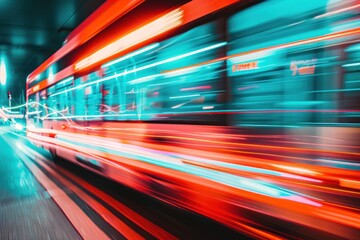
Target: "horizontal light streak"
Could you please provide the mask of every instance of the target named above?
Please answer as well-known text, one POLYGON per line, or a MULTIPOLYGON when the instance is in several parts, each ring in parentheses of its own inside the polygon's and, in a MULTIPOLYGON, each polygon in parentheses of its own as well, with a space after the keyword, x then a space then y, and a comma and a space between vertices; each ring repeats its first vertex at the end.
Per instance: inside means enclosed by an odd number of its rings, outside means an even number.
MULTIPOLYGON (((58 92, 50 96, 54 96, 77 89, 92 85, 118 77, 148 69, 159 65, 171 62, 203 52, 221 47, 226 45, 228 43, 226 42, 222 42, 217 44, 216 44, 206 47, 193 51, 173 57, 157 62, 150 64, 137 68, 110 76, 91 82, 80 85, 60 92, 58 92)), ((131 81, 136 83, 136 79, 131 81)))
POLYGON ((192 95, 188 95, 178 96, 174 96, 168 98, 170 99, 174 99, 187 98, 198 97, 201 95, 199 94, 193 94, 192 95))
POLYGON ((252 180, 251 181, 247 179, 240 179, 240 182, 241 184, 250 188, 257 192, 272 196, 281 196, 281 192, 277 189, 276 188, 267 186, 262 183, 252 180))
POLYGON ((146 82, 151 81, 157 78, 158 77, 163 76, 160 74, 156 74, 148 76, 147 76, 135 79, 128 82, 128 84, 137 84, 146 82))
POLYGON ((239 62, 254 61, 254 59, 259 59, 270 56, 276 54, 276 51, 274 50, 264 49, 266 50, 261 50, 248 53, 242 54, 242 55, 231 58, 229 58, 229 61, 233 63, 234 62, 238 63, 239 62))
POLYGON ((27 78, 27 80, 29 83, 33 81, 35 77, 36 77, 43 72, 50 66, 58 61, 71 51, 85 43, 104 28, 123 15, 143 2, 145 0, 131 0, 127 1, 106 1, 78 26, 71 32, 65 40, 65 45, 63 46, 44 62, 31 73, 27 78))
POLYGON ((210 85, 206 85, 204 86, 189 87, 187 88, 181 88, 180 91, 185 91, 200 90, 207 90, 212 88, 212 86, 210 85))
MULTIPOLYGON (((360 80, 356 80, 348 81, 350 80, 346 81, 345 80, 345 84, 350 83, 359 83, 360 81, 360 80)), ((359 63, 359 65, 360 65, 360 64, 359 63)))
POLYGON ((204 64, 196 65, 194 65, 187 67, 171 70, 165 71, 163 73, 165 77, 171 77, 188 74, 197 72, 204 69, 205 67, 208 72, 211 68, 216 68, 220 66, 223 61, 219 61, 215 62, 212 62, 204 64))
POLYGON ((321 173, 317 172, 307 169, 298 167, 287 166, 275 164, 273 164, 273 166, 286 170, 297 173, 301 174, 318 175, 321 173))
MULTIPOLYGON (((76 146, 97 150, 111 154, 128 158, 183 172, 201 177, 240 189, 251 192, 276 198, 282 198, 317 206, 317 203, 303 197, 294 192, 288 190, 277 185, 258 180, 256 180, 205 168, 186 164, 181 161, 181 158, 174 158, 171 152, 166 152, 117 142, 104 140, 99 141, 88 136, 83 137, 57 134, 55 140, 64 142, 67 145, 73 148, 76 146), (294 198, 291 196, 297 196, 294 198)), ((53 141, 52 138, 30 134, 30 137, 41 139, 45 141, 53 141)))
MULTIPOLYGON (((74 119, 78 118, 82 119, 87 118, 95 118, 97 119, 111 117, 117 117, 119 118, 129 116, 133 116, 137 114, 135 111, 130 111, 134 113, 125 113, 107 114, 87 115, 77 115, 67 116, 51 117, 45 118, 48 119, 54 119, 52 120, 59 119, 74 119)), ((142 113, 143 116, 151 116, 154 114, 150 114, 142 113)), ((126 120, 125 118, 124 120, 126 120)))
POLYGON ((108 67, 123 61, 138 55, 142 53, 146 52, 158 47, 161 44, 157 43, 155 43, 150 45, 133 52, 117 59, 107 63, 101 66, 104 67, 108 67))
POLYGON ((340 179, 339 181, 339 185, 343 187, 351 188, 356 189, 360 189, 360 181, 348 179, 340 179))
MULTIPOLYGON (((174 239, 176 238, 161 228, 134 211, 121 203, 117 200, 112 197, 101 190, 89 184, 83 179, 63 169, 57 169, 57 172, 63 176, 67 177, 71 179, 79 184, 102 199, 107 202, 117 210, 133 221, 140 226, 153 235, 157 237, 157 239, 174 239)), ((107 161, 104 159, 99 159, 99 161, 103 160, 106 165, 116 168, 115 169, 141 177, 141 174, 130 169, 114 163, 115 162, 107 161)), ((48 162, 48 158, 44 155, 37 152, 31 148, 27 147, 29 152, 28 154, 35 153, 36 158, 44 162, 48 162)), ((119 226, 119 224, 115 222, 115 226, 119 226)))
POLYGON ((40 114, 43 112, 41 111, 33 111, 31 112, 27 112, 26 115, 35 115, 40 114))
MULTIPOLYGON (((345 169, 349 169, 360 170, 360 163, 351 162, 347 162, 349 161, 343 159, 339 160, 331 159, 323 159, 319 158, 321 159, 315 159, 318 161, 323 163, 321 164, 326 164, 326 166, 332 167, 345 169)), ((348 145, 347 147, 349 147, 348 145)))
POLYGON ((75 64, 75 70, 79 70, 85 68, 105 59, 134 46, 149 39, 153 37, 161 34, 182 24, 183 11, 177 9, 170 12, 150 23, 122 37, 114 42, 99 50, 75 64))
POLYGON ((11 114, 18 114, 21 112, 17 111, 12 111, 7 109, 3 107, 2 109, 8 113, 11 114))
POLYGON ((200 67, 188 67, 190 68, 186 68, 169 72, 164 73, 164 77, 172 77, 188 74, 193 73, 198 71, 200 67))
MULTIPOLYGON (((338 38, 352 35, 356 34, 360 32, 360 28, 353 28, 346 30, 337 32, 322 36, 298 41, 280 45, 273 46, 261 49, 235 54, 212 60, 192 65, 193 66, 188 66, 183 69, 190 68, 195 66, 199 66, 213 63, 221 61, 238 57, 264 51, 280 49, 306 44, 318 42, 325 40, 335 39, 338 38)), ((124 73, 122 73, 118 75, 111 76, 109 77, 113 78, 124 75, 124 73)), ((180 71, 182 68, 174 70, 175 71, 180 71)), ((77 87, 81 87, 83 86, 79 86, 77 87)), ((101 79, 104 80, 105 82, 105 79, 101 79)))
POLYGON ((67 191, 55 184, 54 179, 52 179, 36 164, 28 158, 34 159, 36 158, 33 151, 29 151, 29 147, 26 146, 19 141, 14 145, 24 153, 19 156, 22 161, 33 174, 36 178, 47 191, 47 192, 59 207, 74 227, 79 233, 82 239, 103 239, 105 240, 110 239, 103 231, 99 226, 95 224, 87 214, 70 197, 67 191))
POLYGON ((317 19, 330 16, 333 15, 344 12, 355 9, 360 7, 360 4, 355 4, 357 5, 354 5, 350 7, 341 8, 341 9, 328 12, 324 14, 319 15, 313 18, 316 19, 317 19))
POLYGON ((63 84, 64 84, 73 80, 75 79, 73 78, 75 77, 71 76, 69 77, 68 77, 62 80, 60 80, 62 85, 63 84))
MULTIPOLYGON (((245 56, 245 60, 251 56, 265 57, 267 53, 271 53, 276 50, 278 49, 282 49, 295 46, 319 42, 324 40, 328 40, 349 36, 354 35, 360 33, 360 28, 351 28, 351 29, 340 31, 322 36, 311 38, 304 40, 297 41, 284 44, 277 45, 260 49, 248 51, 219 58, 204 62, 185 67, 184 69, 196 66, 206 65, 207 64, 225 60, 233 61, 239 57, 245 56)), ((243 58, 238 58, 241 59, 243 58)))
POLYGON ((353 63, 341 65, 344 67, 349 67, 360 66, 360 62, 356 63, 353 63))
POLYGON ((32 104, 30 103, 26 103, 24 104, 23 104, 11 107, 6 107, 2 106, 2 110, 3 109, 7 111, 11 111, 9 110, 21 108, 27 106, 28 104, 32 104))
POLYGON ((349 88, 345 89, 337 89, 323 90, 311 91, 314 92, 318 92, 316 93, 321 92, 347 92, 356 91, 360 91, 360 88, 349 88))
MULTIPOLYGON (((201 114, 262 114, 267 113, 265 114, 278 113, 297 113, 308 112, 317 113, 315 112, 324 113, 356 113, 360 112, 360 110, 348 110, 326 109, 322 110, 318 109, 286 109, 282 110, 268 109, 269 110, 263 109, 254 110, 250 109, 245 110, 225 110, 201 111, 188 111, 178 112, 170 111, 159 113, 158 112, 142 114, 143 115, 150 116, 154 116, 154 115, 158 116, 165 115, 163 116, 172 115, 178 115, 201 114)), ((124 112, 120 112, 113 115, 102 114, 90 115, 73 115, 56 118, 52 118, 50 119, 82 118, 86 117, 91 118, 111 116, 119 117, 126 116, 131 116, 134 114, 128 114, 124 112)), ((285 127, 300 128, 302 125, 288 125, 266 124, 240 124, 243 126, 261 126, 268 127, 266 126, 273 127, 285 127)), ((352 123, 321 123, 311 122, 309 123, 305 122, 302 124, 313 124, 336 125, 348 125, 355 126, 360 125, 356 123, 350 124, 352 123)), ((185 104, 190 102, 182 103, 181 106, 185 104)), ((178 108, 177 105, 172 108, 178 108)))
POLYGON ((237 170, 255 173, 259 173, 269 175, 281 177, 284 177, 296 179, 309 181, 316 182, 322 182, 321 180, 290 174, 285 173, 272 170, 254 167, 247 166, 236 164, 224 162, 213 160, 197 157, 192 156, 183 154, 171 153, 172 156, 174 156, 185 159, 194 161, 195 162, 207 163, 212 165, 224 167, 231 169, 235 169, 237 170))

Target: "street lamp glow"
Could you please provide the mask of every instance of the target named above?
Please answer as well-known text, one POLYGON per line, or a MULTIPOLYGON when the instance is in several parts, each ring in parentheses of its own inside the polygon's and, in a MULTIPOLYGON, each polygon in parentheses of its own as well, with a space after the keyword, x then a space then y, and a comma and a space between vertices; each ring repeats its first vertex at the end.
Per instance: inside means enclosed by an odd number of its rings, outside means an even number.
POLYGON ((5 85, 6 84, 7 74, 6 69, 5 62, 2 58, 0 65, 0 81, 2 85, 5 85))

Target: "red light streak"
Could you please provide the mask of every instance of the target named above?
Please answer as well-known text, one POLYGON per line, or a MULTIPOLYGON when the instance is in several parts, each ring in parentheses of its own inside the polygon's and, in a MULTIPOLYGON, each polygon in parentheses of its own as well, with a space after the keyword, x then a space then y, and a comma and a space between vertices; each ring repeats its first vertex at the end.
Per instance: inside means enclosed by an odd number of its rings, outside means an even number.
MULTIPOLYGON (((285 44, 255 50, 232 55, 196 64, 182 68, 171 70, 176 71, 188 68, 190 67, 201 66, 236 57, 249 54, 263 51, 268 50, 273 50, 296 46, 304 44, 319 42, 320 41, 334 39, 354 35, 360 33, 360 28, 355 28, 343 31, 322 36, 285 44)), ((209 13, 206 11, 215 11, 221 7, 228 6, 238 1, 236 0, 222 1, 218 0, 214 0, 210 3, 205 4, 208 8, 202 8, 204 4, 202 0, 192 1, 186 4, 180 8, 184 11, 183 21, 178 25, 184 24, 195 19, 209 13), (202 12, 198 12, 201 8, 202 12)), ((80 61, 81 64, 77 66, 75 64, 75 70, 85 68, 96 62, 111 56, 114 54, 109 50, 104 51, 104 56, 98 55, 92 60, 88 57, 80 61), (110 56, 105 57, 108 53, 110 56), (86 60, 85 63, 81 61, 86 60)), ((39 67, 35 71, 29 75, 28 79, 33 79, 39 74, 51 65, 47 63, 48 61, 52 63, 56 61, 66 54, 64 54, 59 56, 55 58, 56 53, 52 56, 39 67), (51 60, 53 58, 56 60, 51 60)), ((58 52, 63 50, 63 46, 58 52)), ((142 42, 141 38, 139 42, 142 42)))
POLYGON ((200 86, 187 88, 181 88, 180 91, 185 91, 200 90, 207 90, 212 88, 212 86, 208 85, 204 86, 200 86))
POLYGON ((235 3, 241 1, 239 0, 194 0, 180 7, 184 12, 184 24, 188 23, 194 20, 209 14, 215 12, 220 9, 227 7, 235 3))
POLYGON ((124 222, 122 221, 111 212, 98 202, 89 195, 75 185, 69 182, 69 180, 60 174, 52 168, 51 168, 44 162, 48 162, 46 158, 42 157, 39 153, 34 153, 44 161, 36 161, 59 181, 69 188, 73 192, 86 202, 90 207, 94 209, 102 215, 106 221, 120 232, 125 236, 130 239, 143 239, 135 230, 130 227, 124 222))
MULTIPOLYGON (((134 0, 132 1, 128 1, 126 5, 121 1, 108 1, 105 3, 95 12, 89 18, 85 20, 83 26, 82 24, 69 35, 67 44, 61 48, 36 69, 28 76, 27 83, 32 82, 39 74, 47 69, 47 68, 67 54, 87 41, 97 33, 112 22, 143 2, 143 0, 134 0)), ((183 5, 180 9, 180 11, 185 11, 183 21, 179 25, 188 23, 201 17, 238 2, 240 0, 213 0, 211 1, 195 0, 183 5)), ((90 66, 85 64, 87 66, 74 66, 75 70, 90 66)), ((104 55, 95 61, 100 61, 107 57, 104 55)), ((89 64, 94 64, 91 60, 89 64)), ((144 37, 141 42, 146 40, 144 37)), ((107 54, 114 55, 107 52, 107 54)), ((162 33, 158 33, 157 35, 162 33)))
POLYGON ((68 172, 61 168, 57 170, 64 176, 68 178, 73 180, 79 184, 84 188, 95 194, 97 196, 99 196, 112 206, 119 212, 120 212, 146 230, 159 239, 176 239, 175 237, 161 228, 134 211, 104 192, 94 187, 82 179, 68 172))
POLYGON ((327 207, 322 209, 321 208, 314 212, 314 214, 330 220, 336 222, 357 228, 359 229, 360 227, 360 222, 358 214, 355 214, 349 211, 347 211, 333 207, 329 206, 325 206, 327 207))
MULTIPOLYGON (((201 192, 220 191, 228 197, 233 199, 239 197, 244 198, 274 207, 273 210, 278 208, 282 211, 289 211, 318 219, 322 221, 327 221, 357 228, 360 226, 352 220, 358 216, 351 208, 343 209, 347 206, 336 205, 326 202, 326 199, 313 201, 313 198, 291 197, 283 199, 276 199, 247 192, 200 178, 199 177, 183 173, 176 173, 178 184, 184 184, 192 189, 195 187, 201 192), (344 216, 338 219, 337 215, 344 216)), ((282 162, 280 167, 285 166, 284 170, 291 172, 296 171, 300 175, 309 173, 311 175, 316 172, 317 178, 327 180, 309 184, 293 179, 281 179, 281 176, 268 177, 264 178, 264 175, 256 173, 244 173, 235 169, 229 169, 229 172, 240 176, 253 177, 259 179, 266 179, 266 181, 281 183, 289 188, 301 189, 306 194, 317 193, 328 193, 341 195, 358 196, 358 192, 344 190, 335 186, 336 182, 343 176, 346 176, 350 172, 357 174, 356 171, 334 169, 324 166, 317 166, 306 164, 290 163, 282 162), (322 184, 330 184, 331 187, 326 187, 322 184)), ((136 169, 140 169, 151 172, 156 171, 159 175, 173 178, 175 171, 144 163, 137 162, 136 164, 130 159, 122 158, 111 153, 106 153, 86 147, 79 149, 91 155, 97 156, 105 162, 111 162, 114 164, 123 164, 137 172, 136 169)), ((162 149, 162 161, 172 161, 165 152, 182 153, 181 147, 168 146, 164 146, 157 144, 151 144, 139 141, 137 147, 129 147, 124 145, 121 149, 148 157, 157 158, 160 152, 153 152, 153 149, 162 149), (149 152, 142 152, 144 144, 149 148, 149 152)), ((251 158, 244 156, 239 157, 239 154, 226 155, 221 153, 221 149, 216 149, 211 152, 212 158, 227 162, 233 162, 238 164, 244 161, 249 165, 258 166, 264 169, 272 169, 271 165, 276 164, 280 164, 278 160, 273 160, 265 161, 261 158, 251 158)), ((229 217, 232 212, 220 211, 215 213, 201 205, 199 211, 228 225, 229 217), (222 214, 230 214, 226 217, 222 214)), ((73 136, 75 140, 82 142, 97 144, 100 146, 107 146, 108 139, 100 135, 94 138, 94 142, 84 134, 73 136)), ((307 223, 300 219, 294 219, 293 216, 279 216, 276 211, 272 213, 258 207, 254 210, 273 216, 307 225, 307 223)), ((193 150, 189 151, 189 148, 186 153, 192 156, 206 157, 209 151, 193 150)), ((77 152, 78 148, 62 142, 55 138, 54 143, 77 152)), ((200 162, 199 167, 212 169, 221 172, 228 172, 225 168, 214 166, 206 166, 200 162)), ((197 204, 194 202, 189 202, 175 199, 180 205, 185 204, 185 206, 197 204)), ((126 134, 126 139, 123 137, 118 139, 118 144, 134 138, 126 134)), ((259 144, 250 144, 245 147, 250 150, 253 149, 260 149, 259 144)), ((34 137, 40 140, 51 142, 45 137, 30 135, 30 137, 34 137)), ((146 193, 152 195, 151 189, 145 187, 140 190, 146 193)), ((199 140, 195 138, 189 138, 189 144, 193 145, 199 140)), ((223 141, 212 141, 217 145, 222 146, 223 141)), ((106 137, 117 139, 116 134, 113 134, 106 137)), ((132 131, 131 128, 121 128, 122 131, 132 131)), ((176 164, 188 164, 188 161, 184 161, 180 158, 182 161, 176 164)), ((142 136, 152 136, 145 134, 132 134, 142 136)), ((75 134, 65 134, 70 138, 75 134)), ((119 127, 117 134, 122 134, 119 127)), ((221 198, 220 201, 226 201, 226 198, 221 198)), ((62 131, 50 130, 60 133, 62 131)), ((175 130, 174 134, 180 135, 175 130)), ((186 198, 187 194, 181 195, 186 198)), ((92 130, 96 131, 96 126, 92 130)), ((232 221, 232 226, 236 223, 232 221)))
POLYGON ((279 240, 284 240, 284 238, 282 238, 271 233, 264 231, 260 229, 257 229, 248 225, 238 222, 233 223, 237 225, 238 225, 240 230, 244 231, 244 229, 245 229, 247 233, 255 238, 259 238, 260 237, 264 239, 279 240))
POLYGON ((126 1, 107 1, 102 5, 71 32, 64 41, 68 43, 75 39, 81 44, 85 42, 119 18, 138 6, 146 0, 128 0, 126 1))
POLYGON ((87 41, 97 33, 114 21, 125 14, 129 11, 143 2, 145 0, 131 0, 129 1, 107 1, 102 5, 94 12, 70 34, 68 38, 67 37, 68 42, 37 68, 28 76, 27 81, 29 83, 33 81, 39 74, 46 70, 49 66, 57 61, 70 52, 74 49, 80 46, 87 41))

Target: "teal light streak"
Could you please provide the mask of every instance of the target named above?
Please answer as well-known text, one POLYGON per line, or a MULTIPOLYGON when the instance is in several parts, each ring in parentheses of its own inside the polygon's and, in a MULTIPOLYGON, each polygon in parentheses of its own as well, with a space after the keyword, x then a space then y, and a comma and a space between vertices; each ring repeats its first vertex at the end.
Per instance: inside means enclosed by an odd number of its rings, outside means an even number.
POLYGON ((84 87, 92 85, 112 79, 118 77, 148 69, 162 64, 171 62, 190 56, 210 50, 224 46, 228 43, 227 42, 223 42, 221 43, 220 43, 203 48, 187 53, 183 54, 170 58, 157 62, 137 68, 117 74, 107 77, 95 81, 80 85, 76 87, 70 88, 66 90, 56 93, 50 96, 55 96, 60 94, 84 87))
POLYGON ((313 105, 317 105, 327 103, 327 101, 286 101, 279 103, 279 105, 296 106, 313 105))
POLYGON ((193 73, 195 73, 202 69, 206 68, 208 68, 206 69, 219 67, 219 65, 224 61, 222 60, 214 62, 207 64, 206 64, 199 66, 187 67, 180 69, 168 72, 167 72, 163 74, 165 78, 178 76, 193 73))
MULTIPOLYGON (((161 160, 161 157, 156 157, 152 158, 144 156, 139 154, 126 152, 112 149, 105 147, 101 147, 96 145, 92 145, 66 139, 60 136, 57 136, 57 139, 66 143, 71 144, 77 146, 82 146, 88 148, 94 149, 112 154, 119 156, 128 158, 132 159, 175 170, 187 173, 198 176, 217 182, 240 189, 251 192, 276 198, 284 198, 297 195, 291 191, 276 185, 258 180, 255 180, 248 178, 238 176, 213 170, 191 165, 180 163, 177 161, 161 160)), ((157 154, 158 156, 161 154, 157 154)))
POLYGON ((107 63, 101 66, 104 67, 108 67, 115 64, 128 59, 135 56, 148 51, 152 49, 156 48, 161 44, 157 43, 153 43, 155 44, 152 44, 143 48, 126 55, 117 59, 107 63))
POLYGON ((311 91, 314 92, 321 92, 319 93, 324 92, 344 92, 355 91, 359 91, 360 89, 360 88, 351 88, 347 89, 339 89, 329 90, 325 90, 311 91))
POLYGON ((360 80, 355 80, 351 81, 346 81, 346 83, 356 83, 360 82, 360 80))
POLYGON ((267 124, 269 125, 265 124, 237 124, 241 126, 254 127, 274 127, 289 128, 300 128, 300 126, 292 125, 281 125, 271 124, 273 125, 267 124))
POLYGON ((317 125, 322 125, 327 126, 325 125, 334 126, 353 126, 357 127, 360 126, 360 124, 358 123, 334 123, 318 122, 307 122, 303 124, 310 124, 308 125, 312 124, 317 125))
POLYGON ((178 154, 172 155, 171 153, 171 155, 176 157, 188 159, 193 161, 202 162, 208 163, 213 165, 220 166, 243 171, 259 173, 271 175, 276 176, 282 176, 282 174, 281 173, 276 171, 258 168, 254 167, 244 166, 236 164, 223 162, 214 161, 214 160, 200 158, 198 157, 188 156, 181 154, 176 155, 178 154))
POLYGON ((360 66, 360 63, 350 63, 352 64, 347 64, 343 65, 343 67, 347 67, 360 66))
POLYGON ((26 103, 24 104, 23 104, 9 108, 7 108, 3 106, 2 109, 9 111, 9 110, 13 109, 22 108, 20 107, 25 107, 27 105, 31 105, 31 103, 26 103))
POLYGON ((148 76, 147 76, 140 78, 129 81, 128 83, 134 85, 132 84, 137 84, 146 82, 151 81, 162 75, 160 74, 156 74, 148 76))
POLYGON ((186 98, 200 97, 202 95, 198 94, 192 94, 194 95, 189 95, 177 96, 169 97, 169 99, 173 99, 186 98))
POLYGON ((259 193, 266 195, 273 196, 281 196, 281 190, 273 187, 264 185, 264 184, 259 181, 252 180, 248 179, 241 179, 240 182, 243 186, 249 187, 249 188, 254 190, 259 193))
POLYGON ((360 49, 360 44, 359 43, 354 45, 353 45, 349 47, 344 51, 349 52, 359 51, 360 49))
POLYGON ((360 164, 356 162, 347 162, 347 160, 341 159, 325 159, 319 158, 321 159, 316 159, 322 162, 321 164, 326 166, 338 168, 343 169, 349 169, 359 171, 360 169, 360 164))

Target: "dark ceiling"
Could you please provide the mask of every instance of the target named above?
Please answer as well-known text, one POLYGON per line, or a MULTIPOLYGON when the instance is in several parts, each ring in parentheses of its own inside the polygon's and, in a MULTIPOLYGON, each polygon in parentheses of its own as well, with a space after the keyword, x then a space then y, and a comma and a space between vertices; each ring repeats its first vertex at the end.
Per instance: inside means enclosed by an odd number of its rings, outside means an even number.
POLYGON ((69 33, 106 0, 0 0, 0 58, 5 60, 7 72, 7 80, 6 87, 1 86, 0 104, 7 101, 6 91, 11 91, 13 98, 13 105, 21 103, 21 93, 25 91, 25 85, 26 77, 38 66, 58 49, 60 48, 64 40, 69 33))

